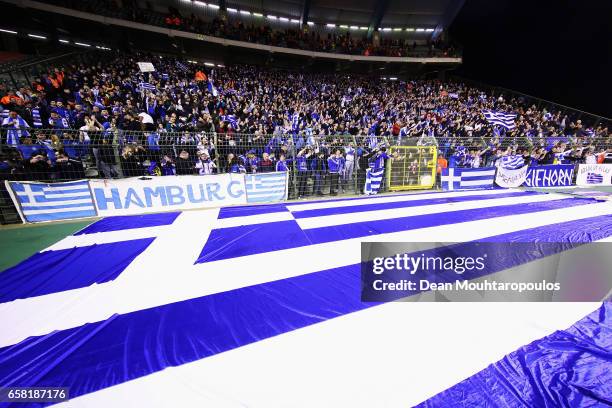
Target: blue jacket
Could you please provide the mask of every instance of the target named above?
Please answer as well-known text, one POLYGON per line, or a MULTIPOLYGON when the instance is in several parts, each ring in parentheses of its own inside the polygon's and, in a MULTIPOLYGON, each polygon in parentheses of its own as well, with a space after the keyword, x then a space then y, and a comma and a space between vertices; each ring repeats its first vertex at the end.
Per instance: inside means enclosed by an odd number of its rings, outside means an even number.
POLYGON ((276 164, 276 171, 288 171, 288 167, 285 160, 278 160, 276 164))
POLYGON ((297 156, 296 160, 297 168, 298 172, 304 172, 308 171, 307 161, 305 157, 303 156, 297 156))
POLYGON ((334 156, 330 156, 327 161, 328 165, 329 173, 334 174, 334 173, 338 173, 341 171, 343 158, 337 158, 334 156))

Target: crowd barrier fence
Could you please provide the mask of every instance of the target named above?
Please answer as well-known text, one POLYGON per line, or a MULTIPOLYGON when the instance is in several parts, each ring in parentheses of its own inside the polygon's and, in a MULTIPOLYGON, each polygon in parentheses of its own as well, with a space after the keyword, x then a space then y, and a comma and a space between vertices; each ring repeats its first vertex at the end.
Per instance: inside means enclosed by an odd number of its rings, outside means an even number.
MULTIPOLYGON (((286 190, 281 199, 286 200, 317 196, 344 194, 362 194, 371 175, 368 170, 384 150, 390 157, 378 192, 439 187, 442 181, 436 168, 438 154, 448 157, 449 152, 458 146, 486 145, 490 138, 426 137, 422 136, 409 138, 356 136, 348 134, 332 135, 277 134, 273 135, 211 133, 192 131, 173 132, 106 130, 37 129, 17 130, 2 129, 0 135, 0 180, 40 182, 49 184, 78 180, 93 180, 87 185, 121 183, 118 179, 151 180, 165 176, 188 176, 197 177, 228 174, 263 174, 277 172, 286 173, 286 190), (21 136, 19 145, 7 145, 9 132, 25 132, 21 136), (339 172, 330 171, 330 160, 335 154, 343 164, 339 172)), ((0 220, 3 224, 23 221, 6 184, 0 182, 0 220)), ((554 178, 558 168, 527 173, 527 181, 554 178)), ((508 138, 505 143, 527 148, 532 148, 543 141, 520 138, 508 138)), ((599 150, 612 147, 609 138, 590 141, 599 150)), ((590 182, 599 181, 599 176, 590 175, 590 182)), ((171 199, 173 190, 166 191, 164 185, 164 194, 169 194, 171 199)), ((587 172, 582 183, 587 184, 587 172)), ((602 172, 605 184, 607 173, 602 172)), ((491 163, 483 163, 484 168, 491 163)))

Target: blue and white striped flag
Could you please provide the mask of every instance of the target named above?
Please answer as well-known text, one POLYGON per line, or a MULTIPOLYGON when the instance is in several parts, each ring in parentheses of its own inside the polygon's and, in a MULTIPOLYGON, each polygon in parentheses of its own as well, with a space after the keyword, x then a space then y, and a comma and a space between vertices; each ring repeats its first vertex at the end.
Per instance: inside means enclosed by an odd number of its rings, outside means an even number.
POLYGON ((42 120, 40 114, 40 109, 37 107, 32 109, 32 117, 33 127, 38 128, 42 128, 42 120))
POLYGON ((373 195, 377 194, 380 188, 382 181, 383 175, 385 170, 384 168, 380 169, 375 172, 370 168, 366 170, 366 180, 364 188, 364 194, 369 195, 373 195))
POLYGON ((232 127, 232 128, 237 129, 237 119, 235 115, 231 114, 229 115, 221 115, 221 120, 224 121, 229 122, 232 127))
POLYGON ((287 172, 276 172, 274 173, 247 174, 245 177, 247 198, 247 202, 250 203, 273 202, 282 200, 286 198, 287 188, 287 172))
POLYGON ((56 183, 50 184, 46 183, 10 182, 16 206, 25 222, 36 222, 62 220, 86 217, 92 217, 97 215, 89 187, 88 181, 76 181, 78 182, 56 183))
POLYGON ((483 110, 482 112, 488 122, 494 125, 498 125, 503 127, 509 130, 513 130, 516 126, 514 121, 517 115, 515 114, 501 112, 497 111, 489 110, 483 110))
POLYGON ((178 62, 177 60, 176 65, 179 69, 183 71, 187 71, 188 69, 188 67, 184 64, 179 61, 178 62))
POLYGON ((148 82, 140 82, 139 84, 139 88, 142 90, 155 90, 156 88, 156 86, 148 82))
POLYGON ((214 85, 213 80, 210 76, 208 80, 207 87, 208 91, 214 96, 216 97, 219 94, 217 89, 214 85))
POLYGON ((27 129, 30 127, 26 121, 18 115, 14 119, 9 116, 5 118, 2 122, 2 126, 6 128, 6 143, 12 146, 16 146, 20 144, 20 139, 24 137, 29 137, 30 135, 27 129))
POLYGON ((292 117, 292 130, 296 131, 297 130, 299 129, 299 114, 296 112, 295 112, 292 117))
POLYGON ((460 190, 489 188, 493 187, 495 176, 495 168, 458 168, 451 167, 447 168, 443 168, 441 175, 441 184, 442 190, 447 191, 460 190))
MULTIPOLYGON (((347 408, 380 406, 380 392, 351 393, 345 391, 371 386, 372 379, 346 362, 358 355, 360 366, 379 369, 376 380, 388 385, 390 407, 413 406, 476 374, 476 380, 447 395, 459 400, 468 394, 480 406, 557 406, 558 396, 581 393, 580 405, 595 406, 609 400, 609 356, 601 350, 609 350, 611 305, 592 316, 580 330, 564 330, 598 306, 588 302, 519 302, 432 304, 395 304, 362 302, 361 242, 393 242, 590 242, 612 238, 610 204, 587 198, 513 190, 483 190, 390 195, 359 198, 255 205, 103 218, 0 273, 0 321, 12 328, 0 331, 2 387, 32 387, 43 384, 70 386, 70 407, 174 406, 178 397, 187 406, 286 406, 300 394, 299 406, 325 406, 340 399, 347 408), (553 341, 513 353, 519 345, 531 343, 554 332, 553 341), (452 336, 459 352, 440 353, 452 336), (547 350, 530 360, 534 350, 547 350), (571 365, 567 377, 563 361, 571 365), (376 352, 358 354, 375 346, 376 352), (596 372, 602 381, 591 381, 596 372)), ((206 196, 227 193, 204 181, 201 187, 189 192, 206 207, 206 196)), ((463 402, 442 400, 426 407, 456 407, 463 402)), ((502 256, 490 263, 515 272, 502 256)), ((254 174, 250 181, 272 177, 276 173, 254 174)), ((539 267, 539 254, 526 254, 539 267)), ((230 193, 237 194, 240 188, 233 184, 230 193)))
POLYGON ((589 172, 588 174, 587 172, 586 183, 589 184, 602 184, 603 182, 603 175, 598 173, 589 172))
POLYGON ((521 168, 525 165, 525 161, 522 155, 510 155, 506 156, 502 156, 500 162, 500 166, 506 169, 517 169, 521 168))

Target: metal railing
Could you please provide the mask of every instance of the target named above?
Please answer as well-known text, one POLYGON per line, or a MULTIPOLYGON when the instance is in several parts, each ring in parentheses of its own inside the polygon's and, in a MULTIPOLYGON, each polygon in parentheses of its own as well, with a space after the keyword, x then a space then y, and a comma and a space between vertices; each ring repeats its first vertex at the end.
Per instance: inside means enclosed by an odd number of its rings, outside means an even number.
MULTIPOLYGON (((210 133, 189 131, 177 132, 153 132, 125 131, 112 128, 104 131, 97 130, 45 129, 30 129, 28 134, 22 134, 18 145, 6 144, 14 130, 2 129, 0 133, 0 180, 56 182, 88 178, 159 177, 164 176, 233 173, 256 173, 276 171, 290 171, 289 200, 312 196, 362 193, 365 183, 366 171, 382 152, 386 151, 391 161, 398 152, 393 146, 435 146, 440 156, 448 158, 460 151, 464 154, 478 156, 479 167, 491 166, 500 155, 519 153, 541 161, 545 157, 547 146, 562 145, 562 150, 573 152, 568 157, 575 163, 583 163, 588 152, 612 151, 612 138, 567 138, 551 140, 544 138, 508 137, 501 139, 493 135, 462 137, 446 134, 435 137, 420 135, 412 137, 387 136, 335 135, 210 133), (342 163, 339 169, 333 169, 336 165, 329 161, 342 163)), ((2 223, 17 222, 12 202, 4 187, 4 183, 0 183, 0 219, 2 223)), ((420 180, 431 168, 419 165, 410 170, 412 180, 420 180)))

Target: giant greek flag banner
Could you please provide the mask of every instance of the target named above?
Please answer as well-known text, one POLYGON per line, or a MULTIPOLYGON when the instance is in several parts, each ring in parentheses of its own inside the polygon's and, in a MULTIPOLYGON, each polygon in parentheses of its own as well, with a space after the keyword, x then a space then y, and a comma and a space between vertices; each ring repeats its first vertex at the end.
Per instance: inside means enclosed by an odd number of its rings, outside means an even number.
MULTIPOLYGON (((464 396, 475 406, 559 406, 604 406, 612 403, 610 359, 612 312, 609 302, 566 302, 548 303, 510 302, 402 303, 361 301, 361 245, 366 241, 424 243, 454 242, 593 243, 612 239, 612 207, 606 202, 563 194, 500 189, 399 194, 357 198, 235 206, 134 215, 116 214, 95 222, 0 272, 0 323, 9 330, 0 330, 0 387, 69 387, 70 400, 57 407, 167 407, 172 406, 253 407, 368 407, 387 406, 460 407, 464 396), (377 368, 376 376, 366 375, 355 367, 377 368), (381 386, 385 393, 371 392, 381 386)), ((209 198, 238 195, 243 185, 209 181, 196 189, 167 176, 169 185, 150 186, 149 197, 156 202, 209 198)), ((146 197, 144 187, 124 186, 99 192, 109 207, 146 197)), ((538 253, 515 252, 512 257, 546 264, 549 259, 538 253)), ((492 257, 507 272, 514 272, 504 257, 492 257)))

